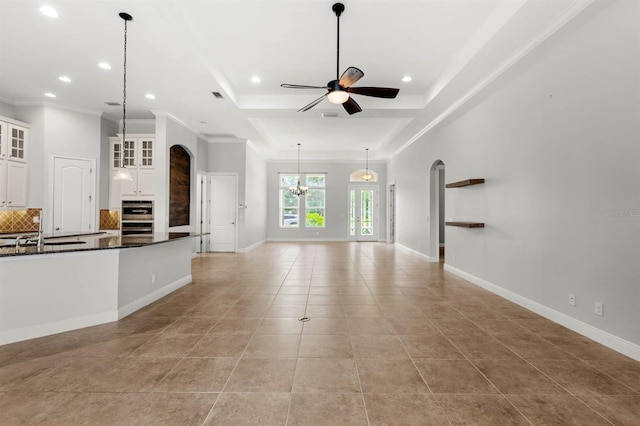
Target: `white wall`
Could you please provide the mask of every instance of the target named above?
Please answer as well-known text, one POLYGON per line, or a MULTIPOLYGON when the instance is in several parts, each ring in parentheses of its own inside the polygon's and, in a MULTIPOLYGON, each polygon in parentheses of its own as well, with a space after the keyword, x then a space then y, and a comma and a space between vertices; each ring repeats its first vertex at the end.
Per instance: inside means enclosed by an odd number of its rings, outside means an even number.
POLYGON ((12 104, 6 103, 1 100, 0 101, 0 116, 3 116, 9 118, 15 118, 14 115, 15 114, 14 109, 12 104))
POLYGON ((631 0, 594 3, 458 111, 389 162, 389 178, 397 183, 397 242, 428 255, 429 228, 425 224, 429 203, 429 168, 438 158, 446 164, 446 182, 472 178, 486 178, 485 185, 446 190, 446 219, 485 221, 485 229, 446 228, 446 262, 455 268, 550 309, 638 345, 640 341, 640 238, 640 166, 640 124, 640 55, 639 2, 631 0), (594 301, 604 302, 605 316, 594 315, 594 301), (568 306, 568 293, 577 295, 577 307, 568 306))
POLYGON ((245 141, 241 143, 237 142, 223 143, 215 142, 217 143, 209 143, 208 148, 208 172, 215 173, 238 173, 238 204, 246 204, 245 195, 245 189, 247 162, 247 150, 245 141))
POLYGON ((99 198, 98 209, 109 209, 109 198, 110 172, 111 167, 110 162, 110 141, 109 137, 117 134, 118 130, 118 123, 108 119, 103 116, 100 121, 101 125, 100 140, 100 156, 99 171, 100 171, 98 183, 99 189, 99 198))
MULTIPOLYGON (((326 182, 326 205, 325 228, 300 229, 280 228, 279 215, 279 173, 287 173, 296 174, 297 162, 287 162, 269 161, 267 167, 267 192, 268 196, 267 231, 267 238, 273 240, 332 240, 343 241, 348 239, 348 215, 349 201, 348 194, 349 178, 351 173, 362 168, 363 163, 341 163, 307 162, 300 160, 300 173, 309 173, 320 172, 327 173, 326 182)), ((378 173, 378 182, 380 198, 379 203, 379 241, 386 241, 386 165, 369 162, 370 169, 378 173)))
POLYGON ((202 138, 198 137, 197 144, 197 170, 203 172, 208 170, 208 166, 207 162, 208 158, 208 142, 202 138))
POLYGON ((246 173, 245 202, 246 208, 238 210, 238 222, 241 227, 239 230, 239 249, 245 249, 266 240, 267 232, 267 165, 265 160, 259 155, 251 144, 246 144, 246 173))

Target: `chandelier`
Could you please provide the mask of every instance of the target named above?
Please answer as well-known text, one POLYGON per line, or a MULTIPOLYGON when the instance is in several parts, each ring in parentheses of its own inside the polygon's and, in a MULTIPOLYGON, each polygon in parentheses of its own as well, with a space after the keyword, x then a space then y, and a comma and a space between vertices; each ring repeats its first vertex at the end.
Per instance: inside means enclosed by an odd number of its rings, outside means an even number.
POLYGON ((296 145, 298 146, 297 161, 297 185, 295 186, 291 186, 289 187, 289 191, 293 194, 297 196, 305 195, 308 191, 308 187, 300 185, 300 142, 296 145))

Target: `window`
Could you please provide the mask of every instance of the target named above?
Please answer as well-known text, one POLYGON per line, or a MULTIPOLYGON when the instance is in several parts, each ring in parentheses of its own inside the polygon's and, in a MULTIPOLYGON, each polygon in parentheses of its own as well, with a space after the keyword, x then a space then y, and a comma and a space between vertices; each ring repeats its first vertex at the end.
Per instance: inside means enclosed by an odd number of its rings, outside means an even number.
POLYGON ((298 182, 298 176, 289 174, 279 174, 279 219, 281 228, 325 228, 325 222, 326 174, 316 174, 300 175, 300 181, 302 186, 308 186, 308 191, 304 196, 298 197, 290 192, 289 187, 296 186, 298 182), (301 216, 304 220, 300 220, 301 216))
POLYGON ((287 228, 299 228, 299 219, 298 221, 300 207, 299 202, 299 198, 288 190, 290 186, 296 186, 299 177, 295 175, 288 175, 280 174, 279 177, 280 187, 279 191, 280 227, 287 228))
POLYGON ((305 197, 306 219, 306 227, 315 228, 325 228, 325 177, 324 173, 319 175, 306 175, 306 185, 309 189, 305 197))

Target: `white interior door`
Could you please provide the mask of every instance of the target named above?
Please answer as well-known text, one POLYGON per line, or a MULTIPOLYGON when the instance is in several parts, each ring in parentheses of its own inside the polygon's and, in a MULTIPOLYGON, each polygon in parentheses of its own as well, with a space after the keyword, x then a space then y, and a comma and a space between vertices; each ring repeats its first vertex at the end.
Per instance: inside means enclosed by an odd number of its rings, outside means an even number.
POLYGON ((54 157, 53 220, 53 234, 84 232, 95 232, 94 222, 95 218, 93 184, 93 160, 60 157, 54 157))
POLYGON ((237 190, 237 175, 212 175, 209 180, 210 230, 210 251, 235 252, 236 248, 237 190))
POLYGON ((349 189, 349 240, 356 241, 377 241, 379 236, 379 215, 378 186, 368 185, 351 185, 349 189))

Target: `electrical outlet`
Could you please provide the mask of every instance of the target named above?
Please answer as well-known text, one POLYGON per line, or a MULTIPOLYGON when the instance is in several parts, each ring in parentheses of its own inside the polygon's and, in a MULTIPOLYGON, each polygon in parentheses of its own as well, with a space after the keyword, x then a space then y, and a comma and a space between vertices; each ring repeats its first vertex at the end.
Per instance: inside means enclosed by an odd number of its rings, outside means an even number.
POLYGON ((153 285, 156 281, 156 277, 157 279, 156 273, 152 273, 151 276, 151 282, 153 285))
POLYGON ((603 303, 599 302, 595 302, 595 314, 601 316, 603 316, 603 303))
POLYGON ((576 298, 575 294, 570 293, 569 296, 569 303, 571 306, 575 306, 576 304, 576 298))

